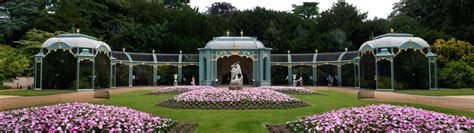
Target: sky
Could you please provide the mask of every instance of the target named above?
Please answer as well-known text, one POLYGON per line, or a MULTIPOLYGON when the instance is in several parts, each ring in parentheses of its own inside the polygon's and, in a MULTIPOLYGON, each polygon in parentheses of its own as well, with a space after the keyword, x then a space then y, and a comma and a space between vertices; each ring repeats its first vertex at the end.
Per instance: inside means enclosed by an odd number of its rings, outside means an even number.
MULTIPOLYGON (((275 10, 284 11, 292 11, 292 4, 300 5, 304 2, 320 2, 319 7, 321 12, 330 8, 334 2, 337 2, 337 0, 191 0, 190 3, 191 7, 198 7, 200 12, 204 12, 212 3, 217 2, 226 2, 230 3, 238 9, 240 10, 247 9, 252 9, 257 6, 268 8, 275 10)), ((371 19, 375 17, 382 18, 386 18, 392 11, 393 4, 401 0, 346 0, 347 3, 355 5, 361 12, 368 12, 368 19, 371 19)))

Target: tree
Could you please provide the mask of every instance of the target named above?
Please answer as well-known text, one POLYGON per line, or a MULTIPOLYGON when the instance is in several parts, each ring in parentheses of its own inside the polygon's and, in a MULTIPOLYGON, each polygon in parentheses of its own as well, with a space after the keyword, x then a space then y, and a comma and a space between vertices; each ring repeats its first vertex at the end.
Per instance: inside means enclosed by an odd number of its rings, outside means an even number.
POLYGON ((20 1, 16 2, 9 2, 3 3, 4 8, 0 8, 0 11, 5 12, 7 12, 10 18, 9 20, 5 21, 0 21, 0 36, 3 36, 5 40, 4 41, 3 43, 9 44, 10 43, 21 38, 26 31, 31 28, 36 19, 41 18, 39 17, 44 17, 45 13, 44 11, 40 10, 39 5, 39 3, 31 1, 20 1))
POLYGON ((461 61, 451 61, 445 65, 447 66, 443 68, 440 71, 440 84, 442 87, 455 88, 471 87, 474 86, 474 67, 473 67, 465 62, 461 61))
POLYGON ((442 67, 447 63, 451 61, 463 61, 469 64, 470 66, 474 66, 474 46, 468 42, 454 39, 455 38, 452 38, 448 40, 440 39, 436 40, 433 47, 435 52, 437 55, 438 64, 442 67))
POLYGON ((474 1, 470 0, 439 1, 435 0, 406 0, 396 4, 392 13, 391 12, 391 17, 396 16, 407 16, 414 19, 420 21, 420 23, 428 28, 443 32, 453 36, 459 39, 466 40, 470 42, 474 42, 474 14, 474 9, 471 7, 474 7, 474 1))
POLYGON ((317 2, 303 2, 303 5, 292 5, 293 9, 292 10, 293 14, 300 16, 305 19, 314 19, 318 17, 319 17, 319 6, 318 8, 319 3, 317 2))
POLYGON ((186 5, 191 1, 189 0, 164 0, 163 3, 165 6, 166 7, 172 9, 176 9, 181 8, 189 5, 186 5))
POLYGON ((114 31, 110 39, 109 44, 114 50, 120 50, 125 47, 128 51, 132 51, 137 52, 135 51, 151 52, 151 49, 156 49, 158 53, 163 51, 160 51, 166 49, 162 47, 163 43, 162 39, 164 39, 163 37, 165 29, 163 25, 157 24, 153 25, 149 25, 133 24, 128 23, 120 26, 119 30, 114 31))
POLYGON ((22 37, 22 39, 14 42, 19 44, 17 48, 23 53, 27 56, 32 56, 37 53, 39 49, 40 49, 43 42, 50 38, 60 34, 66 33, 67 32, 58 31, 54 33, 50 33, 45 31, 34 29, 33 29, 29 31, 22 37))
POLYGON ((319 25, 317 25, 318 29, 322 30, 322 32, 329 32, 334 31, 339 29, 345 32, 347 36, 348 40, 351 40, 353 47, 357 48, 363 43, 369 39, 369 34, 364 28, 364 21, 367 17, 367 12, 362 13, 354 6, 350 4, 344 3, 336 3, 329 9, 321 13, 321 17, 317 20, 319 25))
POLYGON ((31 62, 30 57, 27 56, 22 54, 16 49, 6 45, 0 45, 0 58, 1 56, 0 60, 0 81, 2 81, 17 77, 18 76, 31 76, 32 74, 32 69, 33 69, 29 62, 31 62))
POLYGON ((208 7, 207 14, 211 15, 224 16, 228 16, 230 15, 237 10, 231 3, 223 2, 216 2, 212 4, 211 7, 208 7))

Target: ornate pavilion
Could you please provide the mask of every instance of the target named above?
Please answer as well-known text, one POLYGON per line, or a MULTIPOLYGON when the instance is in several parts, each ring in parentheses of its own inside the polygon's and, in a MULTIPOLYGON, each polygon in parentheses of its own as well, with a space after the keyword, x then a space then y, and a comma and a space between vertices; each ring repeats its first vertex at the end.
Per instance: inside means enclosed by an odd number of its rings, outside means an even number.
MULTIPOLYGON (((60 51, 70 59, 75 59, 74 66, 66 66, 72 70, 75 69, 75 77, 69 76, 75 89, 79 91, 94 90, 98 84, 95 80, 102 78, 108 79, 107 83, 101 88, 115 88, 117 84, 117 65, 127 66, 128 86, 132 86, 135 79, 134 69, 140 66, 148 66, 153 69, 146 73, 153 73, 149 85, 157 86, 159 79, 158 68, 165 65, 176 66, 177 70, 173 80, 181 81, 183 77, 183 66, 198 66, 199 76, 199 85, 217 85, 229 83, 229 72, 231 63, 237 62, 241 64, 245 85, 266 86, 272 85, 272 76, 271 69, 278 66, 286 68, 288 85, 294 85, 296 76, 293 71, 293 67, 303 66, 311 68, 309 79, 313 86, 317 86, 320 80, 326 80, 318 74, 323 70, 317 68, 324 66, 333 66, 335 70, 335 76, 338 86, 342 86, 344 81, 350 80, 355 88, 361 88, 361 79, 370 81, 375 85, 375 90, 391 91, 395 90, 396 81, 394 67, 398 67, 394 60, 398 54, 408 50, 416 52, 425 58, 428 69, 423 74, 427 82, 428 89, 437 89, 437 76, 436 55, 431 52, 429 44, 423 39, 410 34, 398 33, 389 33, 374 38, 362 44, 358 51, 350 51, 346 50, 341 52, 320 53, 316 50, 312 53, 293 53, 289 51, 285 54, 271 54, 272 49, 265 47, 263 43, 254 37, 240 36, 227 36, 215 37, 202 48, 197 49, 200 54, 184 54, 180 52, 176 54, 148 53, 142 53, 128 52, 124 49, 120 51, 112 51, 107 44, 87 35, 79 34, 63 34, 49 39, 42 44, 42 48, 35 58, 35 81, 34 86, 35 90, 43 90, 43 84, 50 81, 43 79, 43 65, 61 65, 65 63, 43 64, 44 60, 52 56, 58 56, 58 54, 51 55, 50 53, 60 51), (343 66, 349 65, 352 72, 351 79, 344 79, 343 66), (99 76, 96 72, 108 73, 104 76, 99 76), (96 69, 102 66, 106 71, 96 69), (91 71, 82 75, 82 71, 91 71)), ((60 77, 60 73, 55 75, 60 77)))

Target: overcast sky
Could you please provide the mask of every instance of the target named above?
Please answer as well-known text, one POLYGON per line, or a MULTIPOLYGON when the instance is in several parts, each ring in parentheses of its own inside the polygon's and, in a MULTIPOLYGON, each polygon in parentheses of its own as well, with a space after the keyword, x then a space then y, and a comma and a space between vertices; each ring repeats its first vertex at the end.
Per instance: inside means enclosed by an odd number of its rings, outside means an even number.
MULTIPOLYGON (((238 9, 240 10, 245 9, 252 9, 257 6, 268 8, 275 10, 286 11, 291 11, 292 7, 292 4, 300 5, 304 2, 319 2, 320 11, 324 11, 331 7, 334 2, 337 2, 337 0, 191 0, 190 3, 191 7, 199 7, 200 12, 204 12, 212 3, 217 2, 226 2, 230 3, 238 9)), ((368 18, 371 19, 375 17, 386 18, 390 14, 392 10, 393 4, 401 0, 346 0, 346 2, 354 5, 363 12, 368 12, 368 18)))

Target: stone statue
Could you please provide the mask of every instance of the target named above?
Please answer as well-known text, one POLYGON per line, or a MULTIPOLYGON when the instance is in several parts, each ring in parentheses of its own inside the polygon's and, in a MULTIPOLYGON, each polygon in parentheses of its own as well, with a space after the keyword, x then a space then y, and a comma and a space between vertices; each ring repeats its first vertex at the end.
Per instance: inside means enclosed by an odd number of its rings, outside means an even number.
POLYGON ((242 72, 240 67, 239 62, 237 62, 232 65, 231 66, 231 76, 229 90, 241 90, 243 87, 243 77, 242 72))

